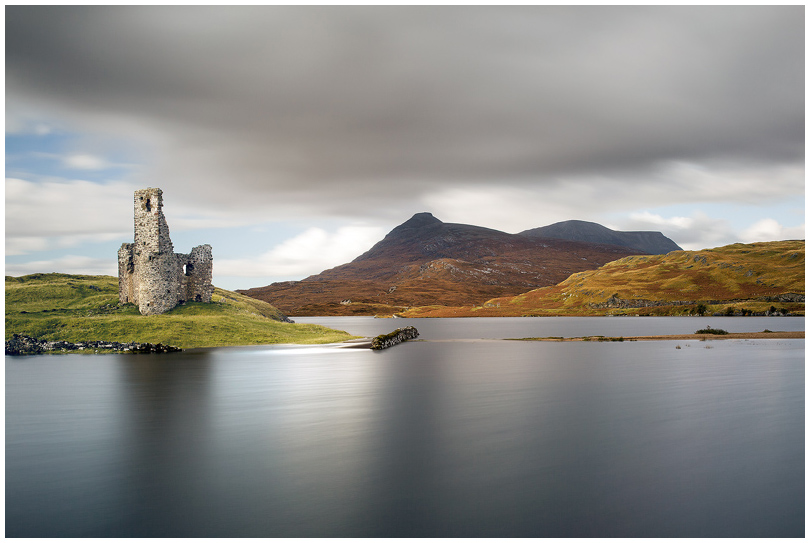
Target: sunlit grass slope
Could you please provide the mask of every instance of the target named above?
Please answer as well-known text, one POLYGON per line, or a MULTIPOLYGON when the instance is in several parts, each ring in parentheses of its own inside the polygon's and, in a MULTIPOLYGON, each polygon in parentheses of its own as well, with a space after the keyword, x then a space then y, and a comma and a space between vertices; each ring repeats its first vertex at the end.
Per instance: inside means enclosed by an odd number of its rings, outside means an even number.
POLYGON ((451 308, 431 307, 416 308, 402 314, 409 317, 426 316, 497 316, 640 314, 676 315, 693 312, 699 304, 705 305, 707 313, 745 310, 755 312, 763 312, 774 306, 787 309, 794 314, 804 312, 804 302, 790 301, 805 293, 805 241, 791 241, 738 244, 698 251, 674 251, 664 255, 630 256, 609 263, 595 270, 576 273, 557 285, 538 289, 513 297, 493 298, 480 306, 451 308))
POLYGON ((5 277, 6 340, 15 333, 28 335, 39 339, 75 342, 101 340, 108 341, 161 343, 185 348, 284 343, 312 344, 338 342, 354 337, 347 333, 315 325, 284 323, 282 314, 268 303, 215 287, 211 303, 189 302, 162 315, 142 316, 133 304, 118 305, 118 281, 115 277, 56 274, 35 274, 21 277, 5 277))

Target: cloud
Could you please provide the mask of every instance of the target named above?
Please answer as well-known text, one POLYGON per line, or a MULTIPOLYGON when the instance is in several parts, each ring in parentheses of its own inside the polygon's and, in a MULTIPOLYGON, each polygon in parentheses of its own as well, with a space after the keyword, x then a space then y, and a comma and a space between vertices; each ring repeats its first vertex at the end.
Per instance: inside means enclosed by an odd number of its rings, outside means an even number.
POLYGON ((77 255, 68 255, 61 258, 10 264, 6 261, 5 268, 6 275, 17 276, 39 273, 48 273, 53 272, 73 274, 100 275, 117 275, 117 263, 112 259, 100 259, 77 255))
POLYGON ((8 256, 16 256, 56 249, 63 249, 107 242, 121 239, 123 234, 117 233, 100 233, 96 234, 87 234, 63 236, 43 236, 39 237, 31 236, 6 236, 5 254, 8 256))
POLYGON ((131 235, 132 229, 131 215, 133 187, 123 183, 100 184, 82 180, 36 182, 15 178, 5 178, 5 226, 7 254, 22 254, 47 247, 69 247, 88 240, 108 240, 131 235))
POLYGON ((747 243, 754 242, 793 239, 805 239, 805 224, 794 227, 785 227, 773 218, 766 218, 755 223, 741 233, 742 240, 747 243))
POLYGON ((7 237, 5 241, 5 255, 9 256, 14 255, 20 255, 27 254, 31 252, 43 251, 50 248, 54 245, 49 241, 47 237, 25 236, 16 236, 14 237, 7 237))
MULTIPOLYGON (((132 241, 132 191, 151 185, 163 188, 170 230, 241 228, 267 224, 362 225, 359 231, 310 229, 257 257, 246 254, 215 262, 215 275, 298 278, 353 259, 414 213, 428 210, 443 221, 474 224, 515 232, 570 219, 620 223, 621 229, 659 229, 685 248, 704 248, 766 236, 796 237, 798 218, 778 213, 790 202, 804 202, 805 35, 803 6, 237 6, 49 6, 6 7, 6 144, 16 157, 6 182, 6 253, 14 256, 111 240, 132 241), (691 210, 703 208, 724 212, 716 217, 691 210)), ((240 247, 266 247, 274 242, 245 228, 240 247)), ((45 254, 37 260, 57 262, 45 254)))
POLYGON ((103 158, 89 154, 76 154, 63 157, 63 163, 65 167, 73 169, 90 170, 101 170, 109 167, 109 165, 103 158))
MULTIPOLYGON (((121 182, 98 183, 81 180, 52 179, 40 182, 14 178, 5 178, 5 215, 6 255, 19 255, 48 249, 73 247, 86 243, 94 243, 115 240, 130 241, 133 234, 132 211, 134 191, 141 187, 121 182)), ((257 215, 232 215, 213 208, 200 215, 200 209, 184 200, 181 192, 168 194, 169 206, 165 211, 171 232, 204 228, 230 228, 262 222, 267 218, 257 215)))
POLYGON ((746 243, 805 238, 805 226, 786 227, 774 219, 766 218, 757 221, 740 232, 735 231, 726 219, 712 218, 701 212, 696 212, 690 217, 679 216, 667 217, 645 211, 631 214, 629 219, 622 224, 624 230, 657 230, 674 240, 683 248, 689 250, 696 250, 715 247, 739 242, 746 243))
POLYGON ((377 227, 361 226, 347 226, 330 233, 320 228, 309 228, 300 234, 281 243, 256 258, 244 259, 223 259, 215 262, 214 271, 215 276, 273 277, 298 278, 318 273, 326 269, 348 262, 367 250, 384 236, 384 231, 377 227))
MULTIPOLYGON (((438 187, 450 194, 485 187, 509 187, 517 193, 546 190, 548 202, 568 206, 572 195, 560 186, 568 181, 580 193, 600 198, 599 204, 637 209, 653 198, 770 198, 797 194, 796 182, 762 184, 761 176, 744 174, 792 168, 803 178, 804 144, 804 23, 802 6, 567 7, 421 6, 257 6, 233 8, 210 6, 9 6, 6 11, 6 115, 18 119, 44 109, 70 125, 147 144, 152 154, 147 167, 132 181, 174 192, 194 187, 186 197, 200 208, 272 214, 279 218, 319 214, 389 219, 402 216, 401 209, 432 199, 438 187), (744 175, 714 179, 700 170, 721 164, 744 175)), ((75 165, 98 166, 86 158, 75 165)))
POLYGON ((697 250, 725 245, 741 241, 727 220, 720 218, 712 218, 701 212, 695 212, 691 217, 677 216, 665 218, 660 215, 645 211, 631 214, 629 220, 625 221, 622 226, 626 230, 649 230, 660 231, 665 235, 678 243, 684 250, 697 250))
MULTIPOLYGON (((538 179, 515 186, 505 182, 467 186, 441 185, 423 195, 419 203, 411 206, 416 212, 421 205, 446 222, 476 223, 511 232, 516 232, 570 219, 600 221, 620 210, 632 218, 622 226, 628 228, 636 222, 638 229, 679 226, 660 217, 656 218, 644 210, 664 205, 685 204, 737 203, 751 206, 783 201, 794 195, 804 194, 804 172, 800 164, 766 164, 746 165, 707 162, 703 164, 682 162, 665 162, 644 171, 632 171, 580 176, 562 175, 549 179, 538 179)), ((674 218, 701 225, 704 230, 694 229, 694 234, 703 237, 705 244, 734 235, 729 223, 698 214, 693 217, 674 218)), ((678 233, 688 236, 684 243, 691 243, 693 235, 686 231, 678 233)), ((682 238, 673 238, 680 244, 682 238)))

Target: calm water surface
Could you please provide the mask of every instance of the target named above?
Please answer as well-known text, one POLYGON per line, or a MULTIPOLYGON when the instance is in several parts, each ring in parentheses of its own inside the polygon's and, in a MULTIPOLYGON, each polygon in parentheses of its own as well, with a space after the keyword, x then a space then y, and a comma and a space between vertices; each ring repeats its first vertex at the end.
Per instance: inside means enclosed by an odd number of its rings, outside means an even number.
POLYGON ((294 317, 295 322, 318 324, 347 331, 355 335, 366 336, 375 336, 409 325, 417 328, 422 339, 438 340, 445 339, 495 339, 537 337, 577 337, 594 335, 613 336, 631 336, 693 333, 708 326, 724 329, 730 332, 761 332, 766 329, 777 331, 804 331, 804 317, 579 317, 556 317, 504 318, 500 317, 428 319, 378 319, 371 317, 294 317))
MULTIPOLYGON (((6 357, 6 536, 194 536, 311 537, 422 536, 803 537, 804 526, 804 341, 790 340, 587 343, 549 343, 482 340, 410 342, 385 351, 287 346, 215 349, 160 355, 127 355, 6 357)), ((559 335, 632 335, 604 327, 634 324, 632 334, 693 331, 707 324, 730 330, 747 319, 673 319, 686 325, 683 331, 658 319, 600 318, 569 321, 568 332, 556 331, 561 319, 414 320, 426 339, 465 339, 559 335), (527 331, 543 322, 543 331, 527 331)), ((374 335, 409 323, 378 318, 317 319, 359 335, 374 335)), ((803 329, 803 319, 748 319, 747 331, 803 329)))

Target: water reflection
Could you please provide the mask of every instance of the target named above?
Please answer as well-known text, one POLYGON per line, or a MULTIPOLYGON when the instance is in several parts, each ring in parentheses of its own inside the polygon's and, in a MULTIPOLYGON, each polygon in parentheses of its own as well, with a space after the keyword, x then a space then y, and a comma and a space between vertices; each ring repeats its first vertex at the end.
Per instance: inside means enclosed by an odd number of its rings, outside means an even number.
POLYGON ((372 317, 296 317, 296 322, 318 324, 343 330, 355 335, 374 336, 389 332, 398 327, 413 326, 419 330, 420 338, 431 340, 462 339, 493 339, 560 336, 573 337, 589 335, 622 336, 673 334, 689 334, 706 327, 721 328, 731 332, 760 332, 766 329, 786 331, 804 330, 804 317, 617 317, 613 318, 597 317, 563 317, 509 318, 499 317, 420 319, 379 319, 372 317))
POLYGON ((152 356, 49 356, 6 359, 6 529, 9 536, 360 537, 452 536, 593 537, 802 536, 804 525, 804 343, 797 340, 746 342, 732 340, 674 348, 673 342, 600 343, 458 342, 411 342, 383 352, 325 347, 271 347, 209 350, 152 356))
MULTIPOLYGON (((209 491, 199 475, 209 468, 211 443, 215 438, 212 426, 212 366, 210 353, 202 351, 193 354, 179 353, 169 357, 152 356, 118 357, 116 361, 122 375, 119 381, 122 463, 126 471, 125 484, 121 485, 125 515, 118 524, 119 535, 156 536, 171 536, 185 531, 187 511, 196 509, 209 491)), ((208 516, 195 511, 195 521, 203 531, 208 516)))

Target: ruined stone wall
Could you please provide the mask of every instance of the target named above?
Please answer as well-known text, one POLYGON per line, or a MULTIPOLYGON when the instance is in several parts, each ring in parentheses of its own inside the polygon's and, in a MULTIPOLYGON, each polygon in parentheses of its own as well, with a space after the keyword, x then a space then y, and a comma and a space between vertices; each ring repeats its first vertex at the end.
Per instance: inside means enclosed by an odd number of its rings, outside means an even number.
POLYGON ((212 269, 213 259, 210 245, 204 245, 193 248, 190 254, 175 254, 163 210, 162 190, 158 188, 148 188, 134 192, 134 243, 124 243, 118 252, 119 274, 119 299, 121 303, 135 303, 142 314, 149 315, 163 313, 186 301, 210 302, 213 291, 212 280, 212 269))
POLYGON ((180 296, 181 301, 187 301, 210 302, 213 291, 212 278, 212 247, 206 244, 192 248, 191 254, 176 254, 181 273, 180 296))
POLYGON ((123 243, 118 252, 119 295, 119 301, 122 303, 133 303, 137 304, 135 294, 135 283, 134 248, 134 244, 130 243, 123 243))
POLYGON ((134 220, 135 224, 134 239, 137 250, 145 254, 158 254, 173 253, 173 245, 170 239, 168 226, 162 210, 163 206, 162 190, 158 188, 149 188, 136 191, 134 201, 134 220))

